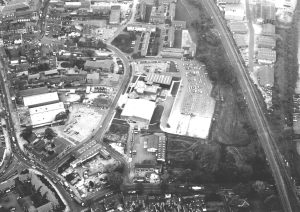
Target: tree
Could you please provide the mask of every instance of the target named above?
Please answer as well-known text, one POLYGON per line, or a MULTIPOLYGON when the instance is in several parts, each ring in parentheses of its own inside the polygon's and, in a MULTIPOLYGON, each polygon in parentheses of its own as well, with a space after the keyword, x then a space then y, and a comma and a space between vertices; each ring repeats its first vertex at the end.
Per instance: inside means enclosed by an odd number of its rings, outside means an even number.
POLYGON ((56 138, 56 133, 54 132, 52 128, 46 128, 44 133, 44 137, 49 140, 52 140, 55 136, 56 138))
POLYGON ((32 134, 32 126, 27 126, 23 131, 22 130, 21 137, 23 137, 27 142, 32 134))
POLYGON ((108 177, 108 182, 113 188, 118 189, 119 189, 121 184, 122 184, 123 180, 123 178, 121 174, 122 173, 116 172, 112 172, 110 173, 109 173, 107 177, 108 177))

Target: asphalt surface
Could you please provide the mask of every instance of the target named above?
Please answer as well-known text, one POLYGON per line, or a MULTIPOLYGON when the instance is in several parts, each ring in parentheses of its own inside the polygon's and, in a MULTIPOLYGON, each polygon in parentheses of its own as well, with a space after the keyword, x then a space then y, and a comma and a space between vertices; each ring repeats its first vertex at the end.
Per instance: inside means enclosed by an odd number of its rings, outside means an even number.
POLYGON ((235 46, 234 42, 223 18, 213 0, 202 0, 202 3, 205 7, 208 13, 212 15, 216 27, 219 31, 221 35, 221 40, 236 72, 240 85, 244 92, 244 94, 252 119, 253 123, 255 123, 259 139, 265 153, 274 177, 279 195, 281 200, 283 210, 287 212, 293 212, 300 211, 299 201, 295 191, 295 187, 287 170, 285 164, 276 144, 273 135, 258 99, 256 95, 255 90, 247 71, 243 64, 243 62, 235 46))

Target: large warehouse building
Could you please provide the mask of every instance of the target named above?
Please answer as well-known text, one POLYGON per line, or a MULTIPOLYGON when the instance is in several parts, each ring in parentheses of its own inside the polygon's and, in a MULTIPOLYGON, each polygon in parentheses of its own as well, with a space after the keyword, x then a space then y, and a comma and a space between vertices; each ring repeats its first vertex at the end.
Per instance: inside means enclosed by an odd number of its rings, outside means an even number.
POLYGON ((118 5, 114 6, 111 6, 111 12, 109 20, 109 24, 118 24, 120 23, 121 11, 121 7, 118 5))
POLYGON ((24 106, 31 108, 31 107, 35 107, 44 105, 54 103, 60 102, 59 101, 58 93, 56 92, 52 92, 50 93, 46 93, 34 95, 28 96, 23 97, 24 106))
POLYGON ((137 125, 141 128, 148 128, 148 126, 152 117, 154 110, 156 106, 155 102, 143 99, 128 99, 123 110, 121 114, 121 118, 123 119, 135 121, 137 125))
POLYGON ((65 112, 64 104, 61 102, 57 102, 59 103, 50 104, 48 105, 31 108, 29 110, 30 115, 31 119, 31 125, 34 127, 42 126, 47 124, 51 124, 54 120, 55 122, 56 115, 62 112, 65 112))

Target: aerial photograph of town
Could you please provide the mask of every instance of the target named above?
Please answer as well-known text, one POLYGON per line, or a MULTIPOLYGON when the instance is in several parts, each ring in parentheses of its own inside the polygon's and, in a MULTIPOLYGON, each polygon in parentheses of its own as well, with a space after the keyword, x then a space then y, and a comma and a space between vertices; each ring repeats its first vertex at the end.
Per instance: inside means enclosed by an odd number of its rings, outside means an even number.
POLYGON ((0 0, 0 212, 300 212, 300 3, 295 0, 0 0))

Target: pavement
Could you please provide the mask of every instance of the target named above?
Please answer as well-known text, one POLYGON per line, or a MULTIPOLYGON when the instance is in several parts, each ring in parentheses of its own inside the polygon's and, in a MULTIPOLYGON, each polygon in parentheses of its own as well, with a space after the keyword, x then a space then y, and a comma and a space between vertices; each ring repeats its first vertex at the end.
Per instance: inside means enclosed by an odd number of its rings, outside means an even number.
POLYGON ((236 48, 232 37, 221 14, 213 0, 202 0, 202 4, 208 12, 208 13, 212 15, 216 27, 219 31, 221 35, 221 40, 223 45, 234 68, 241 87, 243 89, 246 102, 247 102, 250 113, 251 119, 256 126, 258 136, 265 153, 274 177, 279 195, 281 200, 283 210, 286 212, 291 212, 300 211, 299 201, 296 192, 295 187, 287 170, 285 164, 277 146, 271 130, 269 126, 262 107, 259 103, 258 97, 256 95, 255 88, 251 82, 251 80, 240 56, 236 48))

